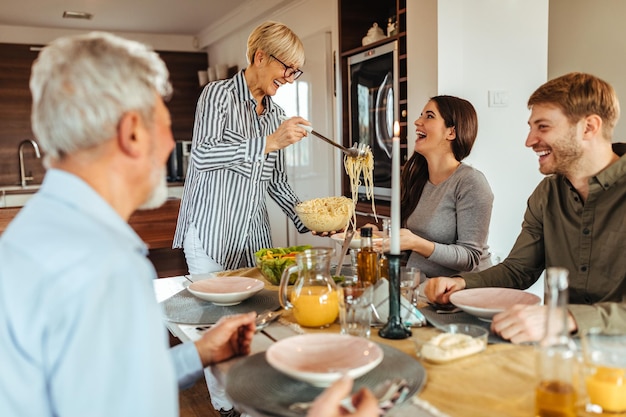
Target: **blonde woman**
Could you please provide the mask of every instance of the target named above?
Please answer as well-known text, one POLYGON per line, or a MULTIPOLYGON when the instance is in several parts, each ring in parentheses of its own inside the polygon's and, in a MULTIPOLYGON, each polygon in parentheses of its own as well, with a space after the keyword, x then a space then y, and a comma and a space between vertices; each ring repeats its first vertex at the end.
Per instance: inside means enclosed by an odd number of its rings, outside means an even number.
MULTIPOLYGON (((271 197, 292 221, 299 232, 308 232, 293 209, 299 201, 287 180, 283 149, 301 140, 307 133, 299 124, 311 125, 304 118, 295 117, 283 122, 284 110, 271 100, 281 86, 293 82, 301 75, 305 57, 302 42, 293 31, 281 23, 269 21, 261 24, 250 33, 247 45, 248 67, 228 79, 210 83, 205 87, 198 100, 194 124, 191 153, 177 225, 173 248, 183 248, 190 274, 199 274, 255 266, 254 254, 258 249, 273 247, 265 198, 271 197)), ((237 415, 214 377, 207 371, 207 382, 214 407, 226 416, 237 415)))
POLYGON ((249 65, 231 78, 210 83, 203 90, 197 104, 190 161, 186 178, 173 247, 183 248, 190 273, 199 274, 255 265, 254 253, 261 248, 272 246, 266 202, 268 195, 279 205, 300 232, 308 232, 293 209, 299 201, 287 180, 283 149, 301 140, 307 133, 299 124, 311 125, 305 119, 295 117, 283 122, 284 112, 272 99, 281 86, 293 82, 301 75, 305 57, 302 43, 295 33, 281 23, 265 22, 253 30, 248 39, 247 54, 249 65))

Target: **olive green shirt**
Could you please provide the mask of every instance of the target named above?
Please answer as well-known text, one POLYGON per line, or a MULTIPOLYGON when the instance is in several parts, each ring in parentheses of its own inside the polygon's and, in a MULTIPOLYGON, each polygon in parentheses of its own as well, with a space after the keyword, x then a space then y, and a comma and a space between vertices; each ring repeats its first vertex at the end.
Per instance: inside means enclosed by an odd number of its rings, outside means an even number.
MULTIPOLYGON (((566 178, 560 175, 549 176, 540 183, 529 198, 521 231, 509 255, 502 263, 481 272, 459 274, 465 279, 467 288, 484 287, 505 287, 523 289, 530 287, 547 267, 553 266, 564 267, 569 270, 569 310, 575 319, 579 330, 592 327, 626 330, 626 155, 622 157, 589 180, 589 195, 584 203, 576 190, 566 178)), ((620 156, 622 153, 621 144, 614 144, 614 149, 620 156)))

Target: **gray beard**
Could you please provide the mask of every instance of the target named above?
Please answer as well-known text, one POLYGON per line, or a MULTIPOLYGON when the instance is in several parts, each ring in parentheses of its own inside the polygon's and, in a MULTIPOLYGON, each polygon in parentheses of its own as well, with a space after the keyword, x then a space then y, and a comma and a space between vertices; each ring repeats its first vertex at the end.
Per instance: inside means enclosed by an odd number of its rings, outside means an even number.
POLYGON ((168 189, 166 177, 165 169, 160 171, 159 177, 159 181, 153 189, 146 201, 139 206, 138 210, 144 210, 155 209, 161 206, 167 200, 168 196, 168 189))

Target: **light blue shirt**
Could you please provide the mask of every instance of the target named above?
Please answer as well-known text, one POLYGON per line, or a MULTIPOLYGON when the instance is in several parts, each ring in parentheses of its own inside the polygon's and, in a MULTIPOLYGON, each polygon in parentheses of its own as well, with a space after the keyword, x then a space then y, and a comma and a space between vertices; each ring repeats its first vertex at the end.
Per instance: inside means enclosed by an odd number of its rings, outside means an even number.
POLYGON ((0 239, 0 415, 15 416, 177 416, 179 411, 177 379, 181 386, 189 384, 202 374, 202 366, 194 344, 186 343, 169 350, 167 334, 153 288, 154 268, 146 257, 146 246, 127 223, 92 189, 79 178, 63 171, 49 170, 40 190, 19 213, 0 239))

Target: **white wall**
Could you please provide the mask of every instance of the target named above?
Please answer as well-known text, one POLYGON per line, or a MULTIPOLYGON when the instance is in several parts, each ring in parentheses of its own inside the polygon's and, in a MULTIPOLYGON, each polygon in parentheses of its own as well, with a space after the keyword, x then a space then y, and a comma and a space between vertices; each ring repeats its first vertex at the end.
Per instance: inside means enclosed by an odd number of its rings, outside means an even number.
POLYGON ((414 122, 420 114, 423 107, 429 98, 438 94, 438 57, 439 53, 438 42, 438 18, 438 0, 412 0, 407 3, 406 17, 407 21, 407 73, 408 77, 407 94, 408 99, 407 108, 408 113, 407 118, 407 137, 409 156, 413 151, 413 147, 415 140, 414 122))
MULTIPOLYGON (((597 76, 612 84, 621 100, 623 109, 626 102, 626 38, 624 18, 626 14, 626 1, 616 0, 589 1, 585 0, 550 0, 548 74, 549 79, 574 71, 588 72, 597 76)), ((626 142, 626 123, 622 122, 615 128, 614 142, 626 142)))

